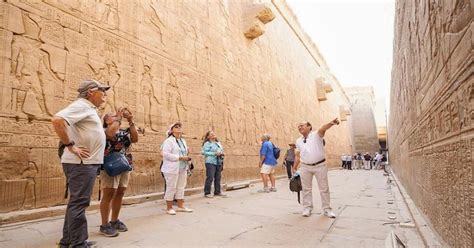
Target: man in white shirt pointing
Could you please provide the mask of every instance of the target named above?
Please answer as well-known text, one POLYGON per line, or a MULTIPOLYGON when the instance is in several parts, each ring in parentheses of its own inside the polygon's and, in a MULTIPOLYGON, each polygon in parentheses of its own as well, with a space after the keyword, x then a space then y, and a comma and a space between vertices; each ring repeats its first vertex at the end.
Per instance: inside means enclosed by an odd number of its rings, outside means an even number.
POLYGON ((323 139, 326 131, 334 125, 339 125, 339 121, 337 118, 322 126, 317 132, 313 131, 310 123, 306 121, 298 124, 298 130, 302 136, 296 140, 296 146, 295 163, 293 169, 296 171, 301 163, 301 166, 298 171, 301 178, 303 194, 303 211, 302 215, 305 217, 309 217, 313 209, 312 185, 313 177, 314 175, 316 177, 321 197, 323 214, 328 217, 332 218, 336 217, 330 206, 330 196, 328 182, 328 169, 325 160, 325 155, 323 139))

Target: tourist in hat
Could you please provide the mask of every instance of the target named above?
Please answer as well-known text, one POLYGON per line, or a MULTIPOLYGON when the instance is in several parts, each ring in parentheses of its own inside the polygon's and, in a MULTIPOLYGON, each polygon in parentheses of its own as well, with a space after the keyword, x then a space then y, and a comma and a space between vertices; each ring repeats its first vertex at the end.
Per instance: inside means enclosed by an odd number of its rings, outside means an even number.
POLYGON ((78 90, 79 94, 79 98, 54 115, 52 121, 54 129, 60 140, 65 148, 63 154, 60 155, 63 168, 70 195, 65 215, 63 231, 63 236, 59 243, 61 247, 88 247, 96 243, 92 241, 87 241, 88 237, 87 221, 85 212, 90 203, 91 196, 93 189, 98 168, 103 162, 106 143, 106 136, 103 129, 101 120, 96 109, 105 102, 107 96, 106 91, 111 88, 95 80, 85 80, 79 86, 78 90))
POLYGON ((278 163, 275 157, 273 150, 274 146, 272 142, 270 141, 271 137, 269 134, 263 134, 261 137, 262 144, 260 150, 260 159, 258 165, 259 166, 263 184, 263 189, 257 192, 263 193, 276 192, 275 179, 274 174, 277 163, 278 163), (271 184, 271 188, 268 187, 268 180, 271 184))
POLYGON ((186 186, 188 174, 190 158, 189 155, 189 149, 185 141, 182 137, 182 125, 179 121, 170 126, 167 132, 168 138, 163 143, 162 151, 163 163, 160 171, 163 172, 166 182, 166 190, 164 199, 165 199, 167 207, 167 214, 172 215, 176 215, 176 212, 193 212, 193 210, 184 206, 184 191, 186 186), (173 208, 173 200, 176 199, 178 207, 175 211, 173 208))
POLYGON ((289 179, 292 177, 293 173, 292 168, 294 164, 295 154, 295 149, 296 147, 294 143, 290 143, 289 146, 290 147, 287 151, 284 157, 284 161, 283 163, 286 167, 287 175, 289 179))

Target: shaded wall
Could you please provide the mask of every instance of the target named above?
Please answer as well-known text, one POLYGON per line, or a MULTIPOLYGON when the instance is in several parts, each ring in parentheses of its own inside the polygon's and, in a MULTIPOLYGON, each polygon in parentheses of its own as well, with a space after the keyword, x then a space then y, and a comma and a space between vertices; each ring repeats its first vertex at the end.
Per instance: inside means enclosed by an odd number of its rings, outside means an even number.
POLYGON ((362 87, 345 87, 344 89, 350 101, 352 113, 352 119, 351 123, 352 127, 352 132, 354 143, 354 152, 365 154, 367 152, 372 155, 380 150, 379 140, 377 132, 377 128, 375 116, 375 100, 373 88, 361 86, 362 87))
POLYGON ((402 183, 423 213, 427 216, 434 228, 451 247, 474 247, 474 234, 473 230, 474 214, 473 156, 474 148, 474 85, 472 51, 473 46, 472 1, 418 1, 398 0, 395 29, 394 60, 392 75, 390 126, 388 135, 391 164, 402 183))
MULTIPOLYGON (((226 158, 223 182, 229 182, 259 177, 257 166, 260 134, 272 133, 274 142, 283 147, 298 137, 296 123, 305 118, 317 126, 340 115, 340 106, 349 104, 336 78, 332 76, 316 47, 307 37, 284 2, 267 3, 266 8, 254 1, 157 1, 73 1, 47 0, 43 2, 24 0, 11 0, 0 4, 0 74, 1 78, 0 127, 0 212, 64 204, 64 179, 56 149, 58 141, 50 122, 51 116, 77 98, 77 86, 83 79, 95 78, 113 87, 100 114, 110 112, 120 106, 127 106, 135 113, 137 126, 146 130, 133 147, 135 166, 127 194, 131 195, 163 191, 163 182, 159 170, 159 147, 169 124, 181 119, 196 167, 195 173, 188 181, 188 187, 202 186, 204 179, 204 166, 200 155, 201 137, 208 129, 214 129, 226 148, 226 158), (322 78, 334 89, 325 100, 318 101, 316 78, 322 78), (248 39, 243 35, 254 24, 266 32, 258 38, 248 39), (263 9, 276 17, 265 25, 256 18, 256 13, 263 9)), ((326 140, 330 165, 337 166, 337 154, 350 148, 349 127, 344 123, 328 132, 326 140)))

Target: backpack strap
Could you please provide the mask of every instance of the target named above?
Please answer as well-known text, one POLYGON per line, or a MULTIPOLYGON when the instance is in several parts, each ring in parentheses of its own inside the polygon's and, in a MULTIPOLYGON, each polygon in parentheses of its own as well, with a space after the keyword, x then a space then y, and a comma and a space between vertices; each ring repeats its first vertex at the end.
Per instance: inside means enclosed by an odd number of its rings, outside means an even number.
POLYGON ((65 190, 64 199, 67 199, 68 197, 68 188, 69 184, 66 178, 65 190))
POLYGON ((300 191, 297 192, 298 203, 301 204, 300 199, 300 191))

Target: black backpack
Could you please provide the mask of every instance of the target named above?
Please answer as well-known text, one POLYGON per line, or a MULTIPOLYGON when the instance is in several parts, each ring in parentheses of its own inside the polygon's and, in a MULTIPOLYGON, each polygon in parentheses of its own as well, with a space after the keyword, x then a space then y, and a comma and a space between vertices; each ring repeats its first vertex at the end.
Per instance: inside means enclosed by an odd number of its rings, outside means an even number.
POLYGON ((273 144, 273 154, 276 160, 277 159, 280 157, 280 150, 281 152, 280 148, 279 148, 273 144))
POLYGON ((300 203, 300 191, 302 191, 302 186, 301 179, 299 174, 295 174, 290 180, 289 187, 291 192, 297 192, 298 196, 298 203, 300 203))

